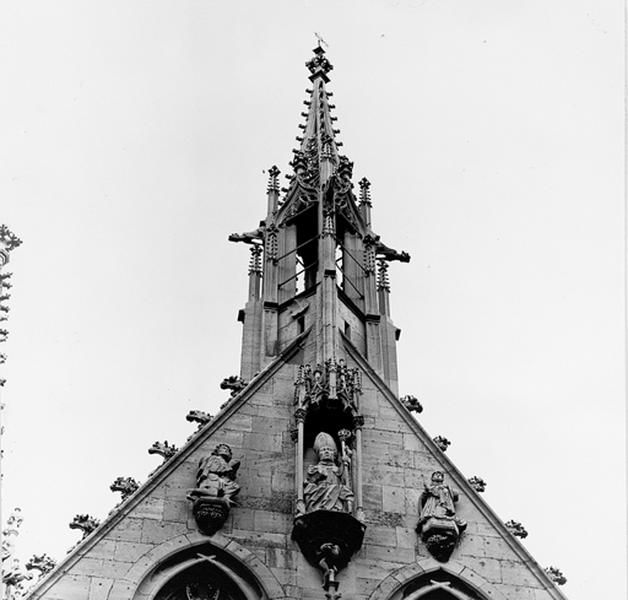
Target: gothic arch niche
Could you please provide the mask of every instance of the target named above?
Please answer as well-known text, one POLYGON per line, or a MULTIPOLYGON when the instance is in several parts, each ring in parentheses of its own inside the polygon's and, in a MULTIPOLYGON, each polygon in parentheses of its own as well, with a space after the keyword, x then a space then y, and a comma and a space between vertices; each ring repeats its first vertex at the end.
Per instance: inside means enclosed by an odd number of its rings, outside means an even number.
POLYGON ((249 569, 229 553, 211 544, 207 543, 187 548, 165 559, 153 568, 142 581, 134 596, 134 600, 268 600, 268 596, 249 569))
POLYGON ((487 600, 486 596, 482 594, 473 586, 456 576, 442 569, 438 569, 415 578, 398 589, 388 600, 487 600))

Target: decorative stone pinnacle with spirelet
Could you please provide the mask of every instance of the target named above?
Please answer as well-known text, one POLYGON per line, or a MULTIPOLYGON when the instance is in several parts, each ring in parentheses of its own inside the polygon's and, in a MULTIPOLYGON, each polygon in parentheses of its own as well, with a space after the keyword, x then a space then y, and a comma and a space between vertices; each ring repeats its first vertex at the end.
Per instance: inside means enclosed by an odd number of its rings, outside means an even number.
POLYGON ((279 192, 279 188, 278 177, 281 171, 274 165, 268 170, 269 178, 267 189, 267 192, 279 192))
POLYGON ((262 268, 261 259, 262 249, 261 245, 257 244, 250 247, 251 256, 249 263, 249 275, 253 274, 262 275, 262 268))
POLYGON ((476 476, 473 476, 468 479, 468 481, 471 486, 476 492, 481 493, 485 491, 487 483, 480 477, 476 476))
POLYGON ((360 192, 360 205, 364 204, 369 206, 373 205, 371 203, 370 188, 371 184, 367 178, 363 177, 359 182, 360 192))
POLYGON ((384 260, 378 260, 378 272, 377 289, 380 290, 390 291, 390 283, 388 274, 388 270, 389 266, 384 260))
POLYGON ((516 537, 523 539, 527 537, 528 533, 521 523, 513 520, 509 520, 509 521, 505 523, 506 528, 516 537))
POLYGON ((325 83, 329 81, 327 74, 333 69, 333 67, 325 55, 325 51, 319 46, 313 50, 314 54, 313 58, 306 62, 306 67, 311 71, 310 80, 314 81, 317 77, 321 77, 325 83))
POLYGON ((442 452, 446 452, 446 451, 451 444, 451 443, 448 439, 443 436, 437 436, 432 439, 442 452))

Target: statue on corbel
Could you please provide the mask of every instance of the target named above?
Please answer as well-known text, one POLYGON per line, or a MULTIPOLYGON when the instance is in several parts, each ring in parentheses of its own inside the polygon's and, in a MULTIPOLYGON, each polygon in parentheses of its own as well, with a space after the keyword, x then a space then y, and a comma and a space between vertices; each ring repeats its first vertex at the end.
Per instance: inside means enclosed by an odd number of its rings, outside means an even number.
POLYGON ((313 368, 309 364, 300 367, 295 387, 295 416, 296 426, 292 433, 296 446, 296 514, 292 536, 309 562, 323 570, 323 589, 334 597, 338 588, 337 573, 345 567, 353 555, 361 546, 364 535, 361 474, 361 430, 365 420, 358 412, 361 387, 358 369, 349 369, 343 359, 327 361, 313 368), (315 462, 306 467, 304 463, 306 438, 315 456, 315 462))
POLYGON ((456 515, 455 504, 458 500, 458 492, 444 482, 445 477, 443 471, 434 471, 431 476, 430 485, 425 484, 419 501, 420 515, 417 530, 430 553, 438 561, 445 562, 449 559, 462 533, 468 524, 456 515))
POLYGON ((240 464, 240 460, 233 460, 231 448, 226 444, 218 444, 211 455, 202 458, 199 463, 196 480, 196 488, 188 490, 187 498, 193 502, 192 508, 194 516, 200 531, 210 536, 222 527, 228 516, 231 507, 237 505, 235 499, 241 488, 235 481, 240 464))

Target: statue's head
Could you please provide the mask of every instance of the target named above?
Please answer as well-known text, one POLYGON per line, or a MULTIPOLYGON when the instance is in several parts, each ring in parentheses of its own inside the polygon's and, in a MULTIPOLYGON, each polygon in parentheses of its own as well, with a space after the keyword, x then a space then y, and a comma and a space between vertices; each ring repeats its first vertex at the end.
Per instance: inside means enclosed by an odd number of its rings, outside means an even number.
POLYGON ((230 461, 232 457, 232 452, 230 447, 226 444, 218 444, 214 450, 213 454, 223 457, 225 460, 230 461))
POLYGON ((436 471, 432 473, 431 478, 432 483, 437 484, 442 484, 444 481, 444 473, 441 471, 436 471))
POLYGON ((337 455, 337 449, 336 444, 332 436, 325 432, 320 432, 316 437, 314 443, 314 449, 320 461, 321 460, 334 461, 337 455))

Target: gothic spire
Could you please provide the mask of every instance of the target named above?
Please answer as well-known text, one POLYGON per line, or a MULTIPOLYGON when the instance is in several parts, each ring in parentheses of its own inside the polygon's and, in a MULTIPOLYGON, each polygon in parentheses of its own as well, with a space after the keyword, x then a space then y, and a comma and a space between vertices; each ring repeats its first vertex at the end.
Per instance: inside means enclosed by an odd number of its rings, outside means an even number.
POLYGON ((329 102, 333 92, 326 90, 326 85, 329 81, 329 72, 334 68, 325 55, 323 48, 319 46, 313 50, 315 56, 305 63, 310 73, 311 88, 306 90, 310 98, 304 101, 309 110, 302 112, 305 122, 299 125, 303 133, 296 138, 300 143, 299 149, 294 151, 295 155, 292 164, 295 173, 313 184, 317 182, 324 183, 337 168, 340 158, 338 148, 343 144, 335 139, 340 130, 334 128, 335 117, 330 113, 335 106, 329 102))

